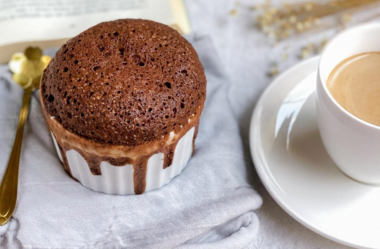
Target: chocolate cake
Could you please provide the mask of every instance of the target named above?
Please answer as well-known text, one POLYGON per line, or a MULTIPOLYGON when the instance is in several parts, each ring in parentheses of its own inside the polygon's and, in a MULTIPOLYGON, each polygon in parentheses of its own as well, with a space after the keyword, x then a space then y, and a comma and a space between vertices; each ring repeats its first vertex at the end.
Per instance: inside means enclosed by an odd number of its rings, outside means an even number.
POLYGON ((139 193, 144 192, 144 172, 148 158, 155 153, 161 152, 165 154, 164 167, 170 166, 176 143, 189 130, 198 125, 206 94, 206 80, 203 68, 194 49, 189 42, 173 29, 165 25, 151 21, 138 19, 124 19, 115 21, 101 23, 87 30, 70 40, 60 48, 44 72, 41 82, 41 101, 47 122, 60 148, 66 170, 70 173, 70 167, 65 159, 66 151, 73 149, 80 153, 86 160, 93 174, 100 175, 100 162, 106 161, 116 166, 132 164, 135 170, 135 192, 139 193))

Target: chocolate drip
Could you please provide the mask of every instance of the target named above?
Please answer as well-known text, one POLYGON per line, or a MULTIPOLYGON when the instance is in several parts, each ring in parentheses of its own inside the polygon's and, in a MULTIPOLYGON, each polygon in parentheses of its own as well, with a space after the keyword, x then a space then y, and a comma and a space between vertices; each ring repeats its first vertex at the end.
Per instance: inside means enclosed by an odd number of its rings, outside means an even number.
POLYGON ((101 168, 100 166, 101 162, 101 158, 93 156, 86 156, 82 155, 85 160, 87 163, 92 174, 95 175, 101 175, 101 168))
POLYGON ((91 172, 94 175, 101 175, 101 163, 102 161, 106 161, 112 165, 115 166, 123 166, 129 164, 133 164, 133 160, 129 158, 124 157, 120 158, 105 157, 101 157, 93 155, 87 155, 84 153, 79 152, 86 161, 87 162, 91 172))
POLYGON ((101 175, 101 163, 102 161, 106 161, 112 165, 115 166, 123 166, 129 164, 133 164, 133 160, 129 158, 125 157, 119 158, 105 157, 101 157, 93 155, 85 155, 84 153, 80 153, 86 161, 93 175, 101 175))
MULTIPOLYGON (((102 157, 87 153, 86 153, 79 149, 75 148, 74 150, 78 152, 84 159, 87 163, 92 174, 95 175, 102 175, 101 172, 101 163, 102 161, 106 161, 112 165, 115 166, 123 166, 129 164, 133 164, 133 160, 127 157, 116 158, 110 157, 102 157)), ((70 174, 72 177, 69 165, 67 160, 66 153, 68 151, 73 148, 68 147, 67 149, 62 149, 62 146, 60 146, 58 140, 57 143, 62 155, 64 154, 64 156, 62 156, 63 162, 65 168, 70 174)))
MULTIPOLYGON (((87 163, 90 170, 93 175, 101 175, 101 162, 106 161, 114 166, 123 166, 129 164, 133 164, 134 173, 133 177, 134 185, 134 190, 136 194, 141 194, 145 192, 146 184, 146 180, 147 166, 149 158, 154 154, 161 151, 164 155, 164 159, 163 166, 164 169, 172 165, 174 157, 176 147, 179 141, 179 140, 169 145, 161 150, 152 152, 148 155, 142 155, 134 159, 127 157, 123 157, 117 158, 106 156, 100 156, 82 151, 81 149, 71 146, 65 142, 55 137, 62 157, 63 164, 65 169, 72 178, 76 180, 73 176, 71 172, 69 164, 67 159, 66 152, 73 149, 79 153, 84 159, 87 163)), ((197 136, 198 130, 198 125, 194 125, 194 133, 192 147, 193 145, 193 154, 194 152, 194 146, 195 140, 197 136)))
POLYGON ((197 137, 198 133, 199 125, 198 123, 194 128, 194 130, 195 128, 193 137, 192 150, 192 155, 194 154, 195 148, 195 141, 197 137))
POLYGON ((87 163, 92 174, 95 175, 101 175, 101 168, 100 166, 102 161, 106 161, 114 166, 123 166, 129 164, 133 164, 134 172, 133 181, 134 179, 134 189, 136 194, 141 194, 145 192, 146 182, 147 163, 151 155, 146 156, 142 156, 136 159, 135 161, 130 158, 126 157, 117 158, 109 157, 102 157, 83 152, 82 150, 75 148, 75 149, 68 146, 61 146, 57 139, 56 139, 61 154, 64 167, 67 172, 72 178, 76 180, 71 173, 70 167, 67 159, 66 152, 73 149, 79 153, 84 159, 87 163))
POLYGON ((178 141, 177 142, 170 144, 167 149, 163 152, 164 154, 164 158, 163 169, 164 169, 172 165, 173 160, 174 156, 174 154, 178 141))
POLYGON ((149 160, 150 156, 142 156, 138 158, 133 165, 134 170, 134 174, 133 178, 134 182, 134 188, 135 194, 141 194, 145 192, 146 182, 146 176, 148 160, 149 160))
POLYGON ((133 164, 133 160, 127 157, 117 158, 107 157, 103 157, 103 161, 107 161, 109 163, 114 166, 123 166, 129 164, 133 164))
POLYGON ((65 150, 61 147, 62 146, 58 144, 58 145, 62 159, 62 162, 64 166, 65 171, 73 178, 74 178, 71 173, 70 166, 69 166, 66 154, 66 150, 65 150))

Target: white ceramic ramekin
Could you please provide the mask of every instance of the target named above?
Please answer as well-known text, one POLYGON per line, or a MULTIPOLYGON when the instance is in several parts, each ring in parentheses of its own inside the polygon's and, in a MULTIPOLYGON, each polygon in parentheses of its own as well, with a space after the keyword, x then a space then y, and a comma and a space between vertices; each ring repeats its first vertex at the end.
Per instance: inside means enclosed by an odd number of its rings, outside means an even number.
POLYGON ((345 59, 354 55, 366 52, 376 51, 380 51, 380 23, 373 23, 355 27, 340 34, 329 43, 322 55, 319 66, 319 70, 317 80, 317 112, 319 128, 322 140, 327 151, 338 167, 346 174, 352 178, 365 183, 374 184, 380 184, 380 127, 368 123, 354 116, 348 112, 337 103, 330 93, 326 85, 326 81, 329 75, 336 65, 345 59))
MULTIPOLYGON (((128 164, 123 166, 114 166, 105 161, 101 162, 101 175, 93 175, 85 159, 76 151, 73 149, 66 152, 66 155, 72 176, 85 186, 93 190, 109 194, 116 194, 120 195, 135 194, 134 187, 134 172, 133 165, 128 164)), ((193 147, 193 140, 195 128, 191 128, 179 141, 175 149, 173 161, 171 166, 165 168, 163 167, 164 155, 163 153, 158 153, 151 156, 147 164, 145 192, 159 188, 168 183, 175 177, 180 174, 187 164, 192 155, 193 147)), ((59 157, 62 162, 62 156, 54 135, 52 134, 53 140, 59 157)))

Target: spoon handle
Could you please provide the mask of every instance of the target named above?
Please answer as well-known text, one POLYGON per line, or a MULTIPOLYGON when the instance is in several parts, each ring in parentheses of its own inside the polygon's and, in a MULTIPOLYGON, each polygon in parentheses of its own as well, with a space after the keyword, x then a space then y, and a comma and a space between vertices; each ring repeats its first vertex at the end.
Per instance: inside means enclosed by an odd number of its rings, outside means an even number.
POLYGON ((6 224, 12 215, 16 205, 17 196, 18 182, 19 162, 22 142, 24 126, 29 112, 29 108, 32 90, 32 87, 29 87, 24 90, 23 103, 20 112, 19 119, 16 136, 10 158, 0 186, 0 225, 6 224))

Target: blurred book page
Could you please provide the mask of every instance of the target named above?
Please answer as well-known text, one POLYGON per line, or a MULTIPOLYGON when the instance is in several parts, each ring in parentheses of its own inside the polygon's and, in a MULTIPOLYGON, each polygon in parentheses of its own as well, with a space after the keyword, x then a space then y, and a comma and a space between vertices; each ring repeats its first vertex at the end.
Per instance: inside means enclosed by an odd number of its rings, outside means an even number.
MULTIPOLYGON (((126 18, 139 18, 148 19, 163 23, 178 28, 181 24, 177 22, 178 17, 185 18, 183 13, 184 7, 182 0, 63 0, 0 0, 0 46, 8 44, 32 41, 39 41, 54 40, 72 37, 87 29, 92 26, 104 21, 126 18), (177 12, 182 10, 182 14, 177 12)), ((188 22, 184 28, 189 29, 188 22)), ((185 29, 183 33, 187 32, 185 29)))

